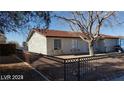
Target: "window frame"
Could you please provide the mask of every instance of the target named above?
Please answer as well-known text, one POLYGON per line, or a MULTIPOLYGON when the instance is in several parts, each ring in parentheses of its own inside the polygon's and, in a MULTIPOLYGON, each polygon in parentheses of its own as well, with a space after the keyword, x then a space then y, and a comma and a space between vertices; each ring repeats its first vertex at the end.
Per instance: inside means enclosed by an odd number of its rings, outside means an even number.
POLYGON ((54 50, 60 50, 61 48, 61 39, 54 39, 54 50), (59 42, 59 43, 58 44, 58 42, 59 42))

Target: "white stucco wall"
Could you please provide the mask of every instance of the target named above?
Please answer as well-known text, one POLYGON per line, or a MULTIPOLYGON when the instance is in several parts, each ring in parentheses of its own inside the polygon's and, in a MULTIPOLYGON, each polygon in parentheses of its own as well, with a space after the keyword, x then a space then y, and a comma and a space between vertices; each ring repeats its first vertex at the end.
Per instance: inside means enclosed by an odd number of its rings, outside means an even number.
MULTIPOLYGON (((88 53, 88 44, 86 42, 79 38, 62 38, 46 37, 44 36, 35 32, 28 42, 27 41, 28 46, 28 50, 31 52, 40 53, 50 55, 56 55, 69 54, 73 54, 88 53), (54 50, 54 39, 60 39, 61 41, 61 49, 59 50, 54 50)), ((118 45, 119 41, 118 43, 118 39, 107 39, 97 42, 97 44, 95 46, 95 51, 104 52, 109 52, 113 51, 113 46, 118 45)))
POLYGON ((38 53, 47 54, 47 46, 46 43, 47 45, 46 41, 47 43, 46 39, 47 40, 45 36, 42 35, 35 32, 27 43, 28 45, 28 51, 38 53))
POLYGON ((113 46, 114 46, 119 44, 118 39, 105 39, 104 41, 104 45, 106 48, 106 52, 110 52, 115 50, 113 50, 113 46))
POLYGON ((53 38, 49 37, 51 38, 47 38, 47 50, 48 48, 47 53, 49 55, 55 55, 70 54, 78 54, 76 53, 80 54, 78 53, 84 53, 88 52, 88 50, 87 43, 85 42, 79 38, 53 38), (54 39, 61 39, 61 50, 54 50, 54 39))
POLYGON ((97 40, 94 45, 94 52, 98 53, 101 52, 105 52, 104 40, 103 39, 101 40, 97 40))

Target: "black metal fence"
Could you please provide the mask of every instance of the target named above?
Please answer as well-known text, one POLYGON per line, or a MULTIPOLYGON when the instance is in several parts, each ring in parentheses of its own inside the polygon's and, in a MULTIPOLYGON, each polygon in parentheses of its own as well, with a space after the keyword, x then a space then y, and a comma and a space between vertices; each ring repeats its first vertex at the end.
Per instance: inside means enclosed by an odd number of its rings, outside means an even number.
POLYGON ((105 71, 102 71, 106 69, 104 67, 103 69, 100 65, 99 67, 99 61, 102 59, 104 62, 104 59, 117 56, 120 56, 124 55, 124 54, 114 53, 115 54, 101 55, 90 57, 85 57, 77 58, 65 59, 64 62, 64 80, 71 81, 84 80, 88 81, 86 80, 90 81, 88 80, 110 80, 117 75, 114 74, 110 74, 112 73, 107 74, 105 71))

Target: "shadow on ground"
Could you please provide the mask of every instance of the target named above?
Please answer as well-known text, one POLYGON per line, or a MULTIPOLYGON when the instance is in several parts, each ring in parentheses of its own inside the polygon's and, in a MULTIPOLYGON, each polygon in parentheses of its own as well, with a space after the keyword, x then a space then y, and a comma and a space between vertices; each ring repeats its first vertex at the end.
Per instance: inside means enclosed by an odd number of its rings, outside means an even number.
MULTIPOLYGON (((15 56, 8 57, 6 60, 6 57, 0 58, 0 75, 2 76, 11 75, 23 75, 23 79, 21 80, 32 81, 40 81, 45 80, 43 77, 32 68, 33 67, 36 69, 44 75, 49 79, 55 81, 60 81, 64 80, 64 64, 61 63, 54 60, 53 60, 46 58, 42 55, 36 54, 32 54, 34 55, 31 55, 28 64, 27 62, 23 62, 18 59, 17 60, 15 56)), ((80 62, 80 80, 91 81, 112 80, 116 78, 120 77, 124 75, 124 56, 111 56, 113 57, 108 56, 107 58, 98 59, 96 60, 84 61, 80 62)), ((72 80, 73 81, 77 81, 78 79, 77 71, 78 67, 76 62, 72 63, 70 63, 66 64, 66 76, 68 81, 72 80)), ((22 79, 18 79, 16 80, 20 80, 22 79)))
MULTIPOLYGON (((94 60, 86 62, 84 62, 88 64, 80 63, 80 80, 93 81, 109 80, 113 80, 113 79, 121 76, 124 75, 124 56, 118 56, 120 57, 113 56, 115 57, 111 57, 95 60, 94 60), (86 69, 85 69, 87 66, 87 71, 88 69, 88 66, 93 69, 89 71, 86 72, 88 73, 84 73, 86 69)), ((41 57, 36 60, 32 62, 31 61, 31 65, 37 69, 37 70, 41 72, 47 77, 51 80, 64 80, 64 68, 63 64, 49 59, 43 58, 45 57, 41 57)), ((77 68, 75 64, 72 64, 68 66, 68 70, 66 74, 67 76, 68 74, 68 79, 66 80, 72 80, 76 81, 78 77, 77 75, 73 73, 73 72, 78 69, 77 68)))
POLYGON ((64 69, 63 64, 49 59, 42 57, 40 57, 40 58, 32 63, 30 64, 39 71, 43 73, 45 76, 51 80, 64 80, 64 69))
POLYGON ((12 81, 10 80, 14 81, 16 80, 18 81, 22 81, 20 80, 25 81, 40 81, 44 80, 42 81, 46 80, 38 73, 31 67, 33 66, 31 66, 27 63, 20 60, 14 55, 10 55, 12 56, 8 56, 0 57, 0 80, 7 81, 7 80, 12 81))

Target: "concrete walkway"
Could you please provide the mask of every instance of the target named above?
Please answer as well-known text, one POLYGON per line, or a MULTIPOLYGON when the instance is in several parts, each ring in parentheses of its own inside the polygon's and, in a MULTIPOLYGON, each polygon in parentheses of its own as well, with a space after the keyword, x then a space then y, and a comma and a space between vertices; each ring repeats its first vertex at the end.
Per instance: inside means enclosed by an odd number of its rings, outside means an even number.
MULTIPOLYGON (((90 57, 90 55, 88 54, 79 54, 75 55, 66 55, 54 56, 56 57, 64 59, 76 58, 85 57, 90 57)), ((95 56, 104 55, 109 55, 119 53, 117 52, 113 52, 109 53, 101 53, 95 54, 95 56)))

